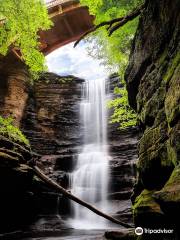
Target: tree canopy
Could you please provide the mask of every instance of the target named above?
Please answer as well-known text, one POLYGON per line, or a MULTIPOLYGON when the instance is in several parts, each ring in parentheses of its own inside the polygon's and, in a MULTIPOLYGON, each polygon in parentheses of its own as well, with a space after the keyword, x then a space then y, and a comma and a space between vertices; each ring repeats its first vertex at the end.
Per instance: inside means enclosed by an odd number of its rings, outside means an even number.
POLYGON ((41 72, 45 67, 44 61, 45 61, 43 54, 39 50, 39 39, 38 32, 41 28, 41 30, 45 30, 49 29, 52 24, 49 19, 47 9, 44 3, 44 1, 40 0, 30 0, 32 1, 26 0, 0 0, 0 54, 5 55, 7 54, 10 48, 17 48, 21 50, 22 57, 25 62, 29 67, 32 72, 41 72))
MULTIPOLYGON (((120 90, 117 86, 114 92, 117 96, 117 98, 109 102, 108 106, 114 109, 114 113, 111 118, 111 123, 119 122, 121 128, 129 126, 134 126, 136 123, 136 115, 130 107, 128 103, 127 90, 126 92, 124 77, 124 73, 127 66, 132 42, 135 32, 137 28, 138 20, 137 15, 133 20, 128 22, 119 29, 113 32, 113 34, 109 37, 106 25, 92 33, 89 38, 84 40, 90 42, 88 50, 90 55, 94 57, 99 59, 103 59, 104 65, 112 71, 110 72, 118 72, 120 77, 121 85, 124 85, 120 90)), ((144 0, 120 0, 122 1, 114 0, 81 0, 81 3, 88 6, 90 10, 90 13, 96 15, 95 24, 96 26, 101 23, 125 16, 134 9, 143 4, 144 0)))

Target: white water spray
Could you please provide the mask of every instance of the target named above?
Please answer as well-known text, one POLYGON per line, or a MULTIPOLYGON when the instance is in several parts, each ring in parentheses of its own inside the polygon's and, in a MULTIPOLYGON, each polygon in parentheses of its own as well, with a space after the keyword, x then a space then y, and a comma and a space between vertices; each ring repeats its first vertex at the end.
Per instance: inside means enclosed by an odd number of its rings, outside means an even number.
MULTIPOLYGON (((71 176, 71 181, 72 193, 83 200, 86 201, 104 211, 106 210, 106 203, 108 183, 108 164, 107 135, 107 124, 106 101, 106 93, 105 80, 101 79, 96 80, 89 80, 84 83, 83 92, 83 97, 82 101, 80 105, 80 113, 81 119, 83 123, 84 129, 84 145, 82 151, 79 155, 75 169, 71 176)), ((74 219, 73 224, 75 228, 98 228, 105 227, 105 220, 79 205, 73 202, 74 219)))

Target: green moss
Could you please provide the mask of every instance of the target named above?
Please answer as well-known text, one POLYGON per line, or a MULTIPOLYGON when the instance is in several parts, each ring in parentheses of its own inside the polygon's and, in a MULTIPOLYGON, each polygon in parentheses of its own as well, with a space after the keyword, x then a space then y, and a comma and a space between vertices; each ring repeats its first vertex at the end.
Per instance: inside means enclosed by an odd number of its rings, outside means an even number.
POLYGON ((169 179, 163 188, 163 189, 157 192, 153 195, 154 197, 161 200, 161 201, 169 203, 169 202, 180 203, 180 165, 173 170, 173 171, 169 179))
POLYGON ((36 81, 36 83, 40 82, 38 83, 54 84, 64 84, 69 83, 75 79, 75 77, 70 75, 66 76, 60 76, 56 74, 49 72, 43 72, 40 76, 36 81))
POLYGON ((164 63, 166 60, 166 58, 168 54, 168 50, 167 47, 161 55, 158 61, 160 66, 163 64, 164 64, 164 63))
POLYGON ((167 69, 166 73, 163 78, 166 83, 169 82, 169 81, 172 77, 176 69, 179 67, 180 63, 180 53, 178 52, 169 65, 168 69, 167 69))
POLYGON ((65 78, 60 78, 57 80, 61 83, 68 83, 72 81, 74 79, 71 77, 63 77, 65 78))
POLYGON ((179 69, 176 69, 176 71, 173 75, 169 84, 169 87, 166 95, 165 102, 165 111, 167 120, 170 127, 172 127, 177 120, 180 112, 180 107, 179 103, 180 99, 180 93, 179 76, 179 72, 178 74, 179 69))
POLYGON ((170 178, 169 179, 166 185, 167 186, 172 184, 173 183, 179 184, 180 182, 180 165, 176 167, 173 171, 170 178))
POLYGON ((13 119, 11 117, 5 118, 4 118, 0 116, 0 134, 7 137, 12 140, 16 142, 19 142, 24 144, 28 146, 29 146, 29 142, 27 138, 25 136, 21 131, 21 130, 13 125, 13 119))
POLYGON ((171 161, 174 165, 175 167, 177 164, 177 153, 175 149, 175 148, 172 147, 170 143, 170 140, 168 140, 166 145, 167 149, 168 157, 169 161, 171 161))
POLYGON ((146 189, 144 190, 143 190, 141 194, 137 197, 134 204, 132 208, 134 216, 138 215, 139 214, 144 211, 148 211, 160 213, 161 212, 160 207, 155 201, 153 197, 151 196, 154 194, 155 190, 152 190, 150 191, 146 189))
POLYGON ((156 127, 153 127, 145 130, 144 134, 140 140, 139 147, 139 152, 140 154, 147 153, 147 151, 151 151, 150 152, 158 150, 160 143, 164 142, 164 140, 167 136, 167 132, 166 134, 167 129, 166 122, 161 122, 161 124, 156 127), (151 148, 153 149, 150 149, 151 148))

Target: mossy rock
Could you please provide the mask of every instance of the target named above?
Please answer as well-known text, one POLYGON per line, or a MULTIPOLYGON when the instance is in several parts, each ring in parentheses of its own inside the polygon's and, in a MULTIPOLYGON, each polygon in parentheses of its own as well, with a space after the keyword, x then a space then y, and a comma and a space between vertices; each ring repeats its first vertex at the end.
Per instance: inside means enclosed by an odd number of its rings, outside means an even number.
POLYGON ((179 79, 180 71, 180 66, 179 64, 179 68, 175 70, 174 74, 172 77, 172 78, 169 83, 169 87, 167 93, 166 92, 165 105, 165 111, 168 123, 169 123, 170 127, 174 126, 178 120, 180 115, 180 83, 179 79))
POLYGON ((172 77, 175 72, 180 66, 180 53, 177 51, 176 55, 173 57, 169 64, 169 66, 166 72, 163 77, 163 79, 167 84, 171 79, 172 77))
POLYGON ((144 152, 144 153, 140 155, 139 160, 137 166, 139 174, 139 176, 144 187, 150 190, 158 188, 162 188, 168 179, 174 167, 174 166, 173 162, 171 158, 169 158, 167 147, 167 141, 163 143, 157 143, 153 145, 145 151, 144 152))
POLYGON ((169 145, 168 149, 169 157, 173 162, 173 163, 176 167, 180 162, 180 122, 179 122, 172 128, 171 128, 168 134, 169 134, 169 145))
POLYGON ((167 138, 167 126, 166 122, 161 122, 161 124, 156 127, 154 127, 150 128, 145 131, 143 136, 140 140, 139 145, 139 153, 141 154, 145 152, 150 148, 153 146, 158 146, 160 142, 161 143, 164 142, 167 138))
POLYGON ((143 227, 158 226, 155 224, 163 223, 164 221, 164 214, 161 210, 160 206, 155 200, 153 197, 155 190, 149 191, 146 189, 142 191, 142 192, 136 199, 134 204, 132 208, 133 212, 134 220, 136 226, 145 226, 143 227))
POLYGON ((160 191, 156 191, 153 195, 153 196, 160 205, 162 210, 166 215, 167 216, 169 225, 174 226, 179 226, 179 220, 178 215, 180 211, 180 166, 179 166, 177 167, 176 167, 172 173, 172 174, 169 179, 165 185, 160 191))
POLYGON ((154 197, 161 202, 172 204, 179 204, 179 208, 180 206, 180 165, 173 170, 173 171, 169 179, 163 188, 159 191, 154 193, 154 197))
POLYGON ((164 102, 166 91, 166 87, 164 83, 164 86, 160 86, 150 99, 145 103, 144 104, 142 109, 140 113, 139 114, 139 118, 143 124, 144 123, 147 126, 151 126, 153 125, 158 113, 162 108, 164 104, 164 102))
POLYGON ((81 83, 85 81, 84 80, 75 76, 71 75, 64 76, 60 76, 57 74, 50 72, 46 72, 42 73, 40 77, 36 81, 37 85, 38 83, 55 84, 71 84, 73 82, 81 83))
POLYGON ((175 147, 171 145, 171 141, 170 138, 167 142, 166 146, 167 146, 168 159, 175 165, 173 166, 176 166, 178 161, 177 152, 175 147))

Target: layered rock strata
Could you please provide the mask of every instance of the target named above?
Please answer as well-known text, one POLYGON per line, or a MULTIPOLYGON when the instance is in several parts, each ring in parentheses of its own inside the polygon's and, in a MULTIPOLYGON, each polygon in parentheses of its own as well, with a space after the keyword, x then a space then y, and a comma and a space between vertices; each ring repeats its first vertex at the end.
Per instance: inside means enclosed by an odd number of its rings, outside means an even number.
MULTIPOLYGON (((119 124, 114 124, 108 123, 108 144, 110 159, 109 165, 110 167, 109 176, 110 174, 109 192, 108 197, 113 206, 113 215, 117 218, 122 219, 126 222, 131 223, 133 222, 132 216, 131 203, 130 199, 133 189, 135 183, 136 169, 136 165, 138 158, 137 151, 137 147, 139 136, 139 129, 135 127, 131 127, 126 129, 119 129, 119 124)), ((118 74, 113 74, 107 82, 108 87, 107 91, 109 92, 109 99, 113 99, 117 97, 114 93, 114 87, 122 87, 118 74)), ((110 122, 110 118, 114 110, 110 109, 108 111, 108 122, 110 122)))
POLYGON ((13 54, 10 54, 5 57, 0 57, 0 114, 5 117, 9 116, 13 117, 17 126, 20 126, 20 122, 23 116, 24 111, 28 97, 29 91, 30 79, 28 71, 24 63, 17 59, 13 54))
POLYGON ((81 98, 81 88, 84 80, 71 76, 61 77, 52 73, 46 73, 37 81, 32 89, 31 89, 29 97, 22 122, 23 131, 30 141, 33 151, 42 156, 39 163, 46 173, 50 176, 52 175, 56 180, 64 186, 68 187, 66 172, 72 171, 73 167, 73 160, 74 162, 82 144, 81 124, 79 118, 79 105, 81 98))

